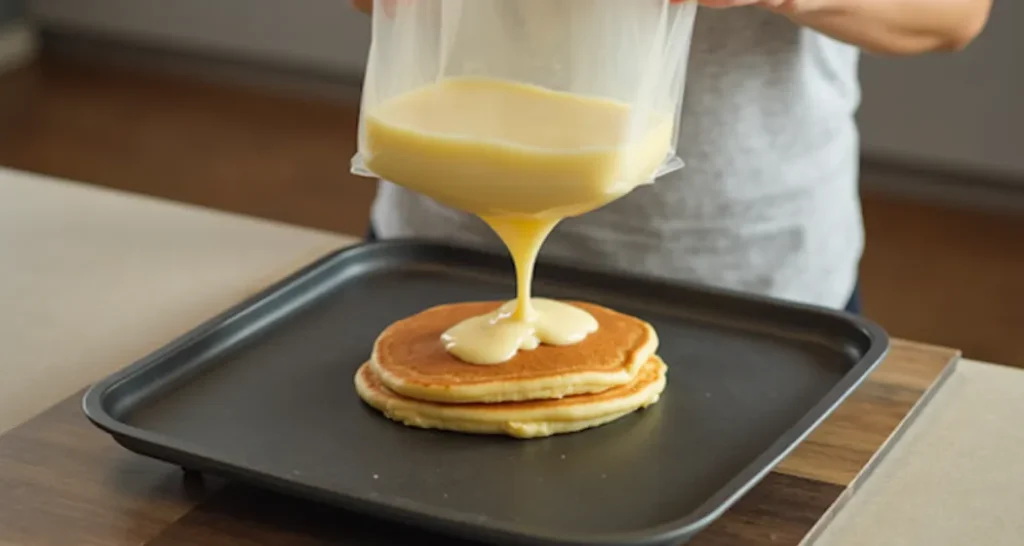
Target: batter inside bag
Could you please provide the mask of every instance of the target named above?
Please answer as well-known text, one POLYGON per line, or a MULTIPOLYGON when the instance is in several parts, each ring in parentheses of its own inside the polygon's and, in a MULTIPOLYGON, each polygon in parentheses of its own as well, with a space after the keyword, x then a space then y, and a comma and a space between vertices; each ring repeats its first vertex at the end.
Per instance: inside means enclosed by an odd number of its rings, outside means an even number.
POLYGON ((397 183, 449 206, 478 215, 500 236, 516 263, 517 298, 491 313, 456 323, 441 337, 448 351, 472 364, 497 364, 542 344, 572 346, 600 328, 588 313, 554 300, 535 306, 531 298, 532 277, 538 250, 560 220, 596 209, 683 165, 674 153, 695 4, 653 0, 419 0, 394 2, 378 1, 374 9, 373 38, 363 97, 358 151, 352 171, 397 183))

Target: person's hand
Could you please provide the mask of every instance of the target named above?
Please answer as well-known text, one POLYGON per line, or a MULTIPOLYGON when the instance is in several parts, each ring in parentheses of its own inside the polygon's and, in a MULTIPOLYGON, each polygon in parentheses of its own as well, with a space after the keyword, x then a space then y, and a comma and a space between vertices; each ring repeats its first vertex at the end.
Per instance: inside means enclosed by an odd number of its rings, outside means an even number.
MULTIPOLYGON (((898 55, 907 55, 938 51, 956 51, 964 48, 980 34, 989 17, 992 0, 945 0, 938 2, 927 0, 697 0, 701 6, 712 8, 760 7, 779 14, 840 41, 854 45, 871 52, 898 55)), ((350 0, 356 8, 366 13, 373 12, 374 0, 350 0)), ((383 11, 392 13, 397 4, 417 0, 382 0, 383 11)), ((686 0, 670 0, 677 3, 686 0)))
MULTIPOLYGON (((382 0, 382 8, 385 13, 390 16, 394 15, 396 6, 406 3, 410 3, 416 0, 382 0)), ((374 0, 350 0, 355 8, 367 14, 372 14, 374 6, 374 0)))
POLYGON ((352 5, 358 10, 368 14, 372 13, 373 9, 374 0, 351 0, 352 5))
POLYGON ((706 7, 716 9, 720 9, 751 6, 762 7, 780 13, 793 14, 805 11, 821 3, 821 0, 698 0, 699 4, 706 7))

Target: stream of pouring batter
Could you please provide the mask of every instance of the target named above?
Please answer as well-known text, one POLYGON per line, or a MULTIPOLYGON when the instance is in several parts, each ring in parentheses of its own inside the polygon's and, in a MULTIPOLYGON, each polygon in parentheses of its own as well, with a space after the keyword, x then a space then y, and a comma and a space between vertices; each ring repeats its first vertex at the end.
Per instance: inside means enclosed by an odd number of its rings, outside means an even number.
POLYGON ((530 296, 535 262, 545 239, 562 219, 591 211, 621 196, 652 177, 669 149, 673 127, 669 117, 652 124, 636 139, 630 139, 632 115, 629 106, 609 100, 581 96, 513 82, 468 78, 444 81, 398 97, 380 106, 367 123, 368 167, 378 175, 429 196, 449 206, 479 215, 498 235, 511 253, 516 268, 517 297, 492 313, 460 322, 441 335, 445 348, 456 357, 470 364, 491 365, 509 361, 519 350, 533 350, 541 344, 568 345, 579 342, 598 329, 598 323, 589 313, 566 303, 530 296))
POLYGON ((495 231, 506 246, 512 256, 516 272, 517 292, 514 308, 510 316, 512 320, 531 322, 537 320, 537 312, 531 301, 533 276, 536 260, 543 243, 560 220, 544 218, 483 217, 484 221, 495 231))
POLYGON ((516 270, 517 298, 503 305, 494 313, 469 319, 452 327, 442 335, 442 341, 449 352, 463 361, 475 364, 497 364, 510 360, 519 350, 532 350, 543 344, 562 346, 577 343, 598 329, 598 323, 589 313, 571 305, 553 300, 531 297, 532 281, 536 260, 543 242, 561 219, 520 217, 482 217, 497 234, 511 253, 516 270))

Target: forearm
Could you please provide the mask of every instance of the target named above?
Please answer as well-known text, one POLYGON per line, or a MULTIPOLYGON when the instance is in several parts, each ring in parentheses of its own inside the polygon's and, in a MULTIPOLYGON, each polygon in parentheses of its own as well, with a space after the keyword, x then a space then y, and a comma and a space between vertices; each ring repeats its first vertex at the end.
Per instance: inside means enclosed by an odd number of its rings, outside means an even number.
POLYGON ((885 54, 904 55, 940 51, 952 51, 962 49, 979 34, 987 21, 991 0, 814 0, 801 9, 799 1, 790 1, 775 9, 797 22, 837 39, 860 47, 868 51, 885 54))

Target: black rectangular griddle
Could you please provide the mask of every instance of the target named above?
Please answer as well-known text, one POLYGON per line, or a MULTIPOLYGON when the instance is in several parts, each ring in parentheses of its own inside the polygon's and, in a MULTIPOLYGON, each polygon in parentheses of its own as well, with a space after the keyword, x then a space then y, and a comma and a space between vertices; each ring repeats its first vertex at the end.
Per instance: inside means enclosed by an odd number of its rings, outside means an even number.
POLYGON ((473 250, 413 242, 385 242, 362 245, 331 254, 91 388, 83 400, 87 416, 131 451, 364 514, 467 539, 499 543, 545 545, 666 545, 688 540, 726 510, 818 425, 878 364, 889 347, 885 332, 869 321, 841 313, 701 287, 543 263, 537 268, 536 295, 592 301, 650 321, 660 334, 660 355, 670 367, 668 386, 659 404, 603 427, 548 439, 524 440, 412 429, 389 421, 360 402, 352 383, 354 371, 367 359, 376 335, 391 322, 440 303, 513 298, 514 279, 509 258, 473 250))

